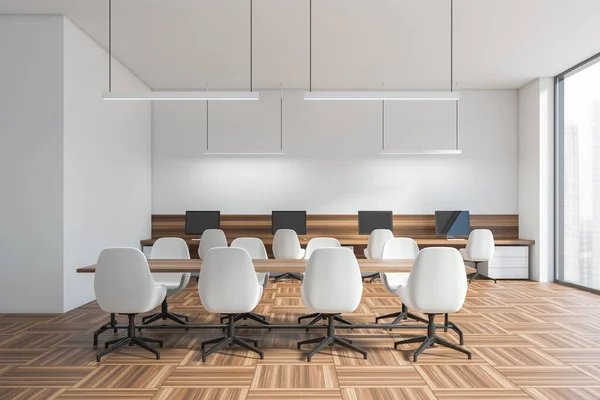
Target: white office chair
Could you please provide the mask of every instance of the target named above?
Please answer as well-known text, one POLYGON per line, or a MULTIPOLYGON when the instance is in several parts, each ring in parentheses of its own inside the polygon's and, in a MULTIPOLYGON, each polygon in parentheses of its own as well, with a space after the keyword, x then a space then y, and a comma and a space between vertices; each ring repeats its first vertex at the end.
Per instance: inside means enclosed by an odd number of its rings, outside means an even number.
POLYGON ((200 239, 198 250, 198 254, 200 259, 204 259, 208 251, 213 248, 218 247, 228 247, 227 240, 225 233, 220 229, 206 229, 202 235, 200 239))
MULTIPOLYGON (((200 259, 203 259, 206 254, 211 248, 218 247, 228 247, 227 240, 225 233, 219 229, 206 229, 203 233, 200 238, 198 249, 198 254, 200 259)), ((192 276, 199 280, 199 274, 193 272, 192 276)))
POLYGON ((393 347, 397 348, 400 344, 423 343, 413 354, 413 360, 417 362, 417 357, 426 349, 436 343, 468 355, 469 360, 472 356, 469 351, 436 335, 435 316, 439 314, 453 313, 461 309, 466 297, 467 285, 464 263, 460 254, 455 248, 443 247, 432 247, 421 250, 415 259, 413 267, 406 285, 402 285, 397 288, 397 293, 403 303, 412 310, 423 313, 428 314, 428 327, 427 336, 418 337, 396 342, 393 347))
POLYGON ((167 293, 166 287, 155 284, 146 259, 144 255, 140 250, 133 248, 110 248, 102 251, 97 262, 94 280, 94 289, 98 304, 101 309, 110 313, 126 314, 128 318, 128 332, 127 337, 112 340, 105 343, 105 350, 97 354, 98 363, 103 356, 126 345, 132 346, 136 345, 153 353, 160 360, 160 353, 155 349, 151 347, 146 343, 157 343, 162 347, 162 340, 135 336, 135 315, 148 312, 161 304, 167 293))
POLYGON ((202 303, 207 311, 213 313, 226 314, 228 318, 228 333, 226 337, 219 338, 200 343, 202 351, 209 344, 216 344, 202 355, 202 362, 206 361, 207 356, 228 345, 237 345, 259 354, 261 360, 265 357, 262 351, 249 345, 248 341, 258 346, 257 340, 243 338, 236 336, 234 319, 237 315, 251 312, 258 304, 262 295, 262 287, 258 282, 252 260, 248 252, 240 248, 227 248, 223 247, 210 249, 205 255, 200 273, 198 290, 202 303))
MULTIPOLYGON (((396 238, 390 237, 385 243, 381 257, 383 259, 410 259, 414 260, 420 251, 417 244, 412 238, 396 238)), ((405 285, 408 280, 410 273, 380 273, 382 281, 388 291, 395 294, 399 285, 405 285)), ((376 317, 376 324, 382 319, 395 318, 391 324, 396 324, 403 320, 410 318, 422 322, 428 322, 425 319, 408 312, 406 305, 402 304, 402 311, 376 317)))
MULTIPOLYGON (((340 242, 334 238, 314 238, 309 241, 305 250, 304 259, 310 259, 311 255, 318 249, 325 248, 340 248, 341 246, 340 242)), ((303 319, 312 318, 308 325, 313 325, 318 322, 322 320, 328 318, 321 313, 314 313, 306 315, 301 316, 297 319, 299 324, 303 319)), ((351 322, 350 322, 338 315, 333 318, 340 322, 351 325, 351 322)), ((303 273, 299 275, 303 278, 304 274, 303 273)))
MULTIPOLYGON (((168 307, 167 298, 177 294, 187 287, 190 279, 190 273, 158 273, 152 275, 156 284, 162 285, 167 288, 167 295, 161 305, 161 312, 141 318, 144 326, 160 319, 164 321, 168 319, 178 323, 184 325, 189 321, 189 317, 181 314, 173 313, 168 311, 168 307)), ((172 237, 158 238, 152 247, 149 259, 175 259, 179 260, 186 259, 190 259, 189 249, 187 243, 182 238, 172 237)))
MULTIPOLYGON (((253 260, 261 260, 268 259, 267 251, 261 239, 250 237, 241 237, 233 240, 230 247, 241 248, 246 250, 250 255, 253 260)), ((266 316, 250 312, 250 313, 239 314, 233 319, 236 321, 243 319, 251 319, 265 325, 270 325, 266 320, 266 316)), ((267 287, 270 275, 264 272, 262 273, 256 273, 257 280, 264 290, 267 287)), ((221 317, 221 322, 228 317, 221 317)))
MULTIPOLYGON (((304 257, 305 251, 301 246, 297 235, 295 231, 290 229, 280 229, 275 232, 273 240, 273 246, 272 244, 274 258, 279 259, 301 259, 304 257)), ((275 283, 282 279, 291 278, 298 280, 302 280, 300 275, 292 273, 285 273, 275 277, 275 283)))
POLYGON ((353 252, 347 248, 323 248, 314 251, 308 263, 304 279, 301 288, 302 300, 308 308, 318 314, 324 314, 328 321, 327 336, 298 342, 297 346, 299 350, 304 344, 320 343, 308 355, 307 360, 311 361, 312 356, 328 346, 337 344, 361 353, 366 360, 368 354, 362 349, 353 345, 351 341, 338 337, 335 332, 334 317, 342 313, 354 312, 360 303, 363 287, 359 265, 353 252))
POLYGON ((493 258, 495 247, 494 237, 491 231, 487 229, 476 229, 471 232, 465 249, 461 249, 460 252, 464 261, 473 262, 477 272, 471 275, 469 282, 470 283, 478 277, 487 280, 493 280, 496 284, 497 280, 479 273, 479 264, 483 262, 488 262, 493 258))
MULTIPOLYGON (((383 254, 383 249, 387 240, 394 237, 392 231, 387 229, 376 229, 370 234, 367 246, 364 251, 364 254, 367 259, 381 259, 383 254)), ((370 278, 371 282, 381 275, 378 273, 372 273, 364 272, 366 273, 361 273, 362 279, 370 278)))

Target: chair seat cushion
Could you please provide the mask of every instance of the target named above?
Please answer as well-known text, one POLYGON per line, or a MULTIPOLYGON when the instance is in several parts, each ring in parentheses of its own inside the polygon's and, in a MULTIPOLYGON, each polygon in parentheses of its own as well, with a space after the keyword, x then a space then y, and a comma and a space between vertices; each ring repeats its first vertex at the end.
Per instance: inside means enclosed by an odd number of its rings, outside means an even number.
POLYGON ((410 273, 381 273, 382 280, 387 290, 392 293, 396 295, 396 291, 399 286, 405 286, 409 278, 410 273))

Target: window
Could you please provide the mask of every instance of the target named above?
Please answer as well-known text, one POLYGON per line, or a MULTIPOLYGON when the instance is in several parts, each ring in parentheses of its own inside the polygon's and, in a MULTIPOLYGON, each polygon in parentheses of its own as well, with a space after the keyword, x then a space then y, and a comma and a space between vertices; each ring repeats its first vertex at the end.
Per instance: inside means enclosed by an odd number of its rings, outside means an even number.
POLYGON ((556 77, 556 122, 557 208, 556 247, 557 251, 556 276, 557 280, 593 289, 600 290, 600 59, 599 55, 556 77))

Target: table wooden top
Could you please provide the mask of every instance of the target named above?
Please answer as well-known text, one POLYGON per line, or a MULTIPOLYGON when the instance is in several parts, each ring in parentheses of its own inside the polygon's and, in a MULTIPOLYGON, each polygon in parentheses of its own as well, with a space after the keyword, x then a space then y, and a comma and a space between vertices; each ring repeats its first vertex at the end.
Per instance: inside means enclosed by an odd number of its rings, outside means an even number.
MULTIPOLYGON (((269 259, 267 260, 253 260, 256 272, 285 273, 283 272, 301 273, 305 271, 308 260, 301 259, 297 260, 289 259, 269 259)), ((198 259, 192 259, 190 260, 148 260, 151 272, 158 273, 196 273, 200 271, 202 264, 202 260, 198 259)), ((357 259, 362 272, 410 272, 412 268, 413 260, 381 260, 357 259)), ((77 270, 78 273, 94 273, 97 265, 91 265, 77 270)), ((472 267, 465 266, 468 273, 476 272, 472 267)))
MULTIPOLYGON (((467 243, 467 239, 461 240, 449 240, 442 238, 417 238, 415 240, 419 246, 426 247, 444 246, 451 247, 465 247, 467 243)), ((343 246, 367 246, 369 235, 353 235, 351 236, 342 236, 336 237, 343 246)), ((535 241, 527 239, 495 239, 495 246, 522 246, 535 244, 535 241)), ((306 245, 311 238, 319 236, 307 235, 299 235, 299 240, 302 245, 306 245)), ((140 243, 144 246, 152 246, 157 239, 156 238, 142 240, 140 243)), ((189 245, 198 245, 200 239, 196 238, 184 238, 189 245)), ((262 237, 261 239, 265 245, 272 245, 273 240, 272 236, 268 237, 262 237)), ((229 243, 236 238, 228 238, 229 243)))

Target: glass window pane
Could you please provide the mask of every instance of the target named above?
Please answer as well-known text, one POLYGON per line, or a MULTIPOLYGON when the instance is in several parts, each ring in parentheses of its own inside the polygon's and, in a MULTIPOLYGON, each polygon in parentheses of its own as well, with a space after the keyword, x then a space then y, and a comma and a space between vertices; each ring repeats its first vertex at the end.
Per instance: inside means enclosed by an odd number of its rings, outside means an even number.
POLYGON ((562 96, 562 115, 559 127, 562 131, 562 150, 562 187, 560 200, 562 203, 562 227, 557 232, 561 232, 562 247, 562 272, 558 274, 565 281, 600 290, 600 62, 592 64, 566 77, 560 86, 559 96, 562 96))

